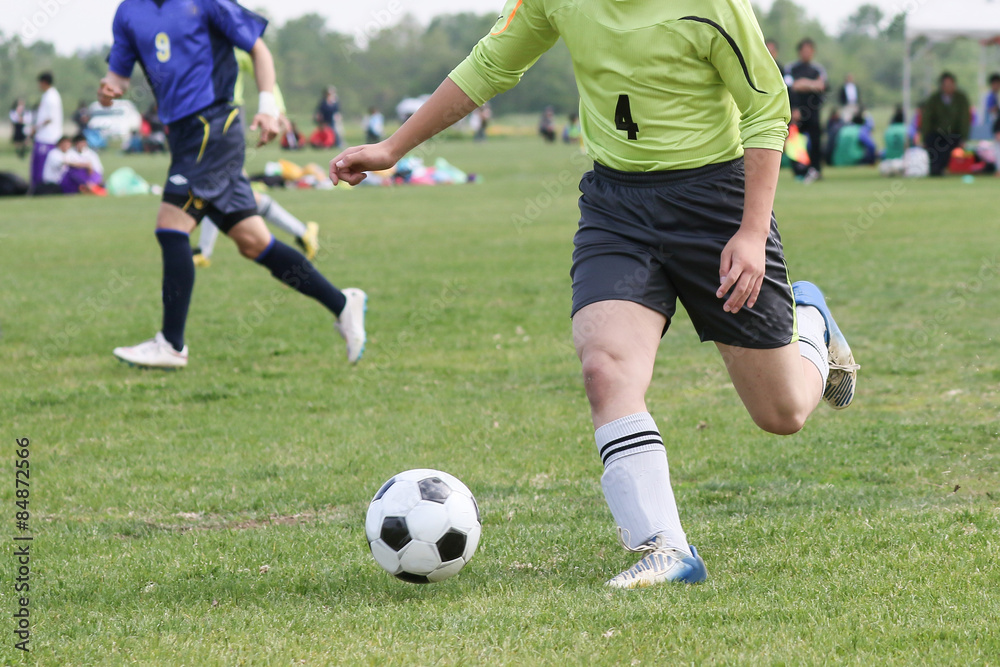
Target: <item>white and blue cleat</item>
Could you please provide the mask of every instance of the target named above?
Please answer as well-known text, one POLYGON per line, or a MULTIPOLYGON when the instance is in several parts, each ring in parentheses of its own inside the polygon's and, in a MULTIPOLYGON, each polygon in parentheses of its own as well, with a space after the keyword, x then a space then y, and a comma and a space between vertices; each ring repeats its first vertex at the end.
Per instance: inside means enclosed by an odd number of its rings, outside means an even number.
POLYGON ((663 536, 656 536, 649 542, 635 549, 630 550, 645 554, 635 565, 606 582, 607 587, 622 589, 643 588, 665 582, 674 582, 692 584, 700 583, 707 578, 707 567, 694 546, 690 546, 690 554, 682 550, 663 546, 663 536))
POLYGON ((817 286, 809 282, 800 281, 793 284, 792 288, 795 301, 798 305, 815 307, 823 316, 826 326, 826 342, 828 346, 829 366, 829 374, 823 397, 831 407, 838 410, 847 408, 854 399, 856 389, 857 371, 861 368, 855 361, 852 351, 843 334, 837 325, 830 311, 823 294, 817 286))

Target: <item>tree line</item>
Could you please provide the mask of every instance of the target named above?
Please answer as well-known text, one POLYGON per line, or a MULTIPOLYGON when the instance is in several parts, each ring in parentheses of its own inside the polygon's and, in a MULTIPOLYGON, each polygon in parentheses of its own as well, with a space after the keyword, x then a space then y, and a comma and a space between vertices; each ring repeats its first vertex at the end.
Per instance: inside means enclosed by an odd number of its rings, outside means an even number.
MULTIPOLYGON (((363 45, 353 36, 330 27, 324 18, 312 13, 279 25, 272 23, 265 36, 275 58, 280 84, 290 111, 296 118, 309 118, 325 86, 336 85, 346 118, 359 118, 373 105, 390 115, 400 99, 431 92, 492 26, 496 16, 461 13, 439 16, 426 26, 407 16, 395 24, 366 35, 363 45)), ((901 101, 904 15, 887 16, 875 5, 863 5, 833 35, 792 0, 775 0, 768 11, 756 11, 765 37, 778 40, 784 63, 794 61, 796 42, 810 36, 817 44, 817 61, 826 66, 834 89, 852 72, 867 106, 895 105, 901 101)), ((37 103, 36 74, 47 69, 53 72, 68 115, 79 100, 94 100, 97 83, 106 70, 107 47, 71 55, 59 54, 51 43, 40 41, 25 46, 17 36, 0 35, 0 103, 10 105, 17 96, 37 103)), ((515 89, 498 97, 493 103, 495 114, 536 113, 551 105, 562 115, 576 110, 578 99, 569 52, 561 41, 543 56, 515 89)), ((974 94, 979 59, 977 45, 964 40, 935 47, 914 70, 914 87, 918 99, 935 89, 937 73, 946 68, 957 74, 962 87, 974 94)), ((135 95, 141 108, 150 100, 137 69, 135 95)))

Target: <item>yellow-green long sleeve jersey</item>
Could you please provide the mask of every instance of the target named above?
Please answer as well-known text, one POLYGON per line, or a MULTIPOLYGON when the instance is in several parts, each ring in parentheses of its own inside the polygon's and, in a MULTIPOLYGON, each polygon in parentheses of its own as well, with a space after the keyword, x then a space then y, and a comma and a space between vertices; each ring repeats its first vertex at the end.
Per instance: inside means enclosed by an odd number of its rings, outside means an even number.
POLYGON ((581 127, 589 155, 598 163, 623 171, 655 171, 693 168, 740 158, 746 148, 783 149, 790 113, 785 81, 768 51, 749 0, 508 0, 499 21, 449 77, 478 105, 515 85, 526 70, 561 37, 569 47, 579 92, 581 127))
MULTIPOLYGON (((237 106, 242 107, 245 103, 244 95, 245 85, 245 78, 248 77, 254 78, 255 74, 253 60, 249 53, 240 49, 234 49, 235 54, 238 66, 238 73, 234 88, 233 103, 237 106)), ((282 95, 279 87, 276 81, 273 92, 276 104, 280 113, 285 114, 286 110, 282 95)))

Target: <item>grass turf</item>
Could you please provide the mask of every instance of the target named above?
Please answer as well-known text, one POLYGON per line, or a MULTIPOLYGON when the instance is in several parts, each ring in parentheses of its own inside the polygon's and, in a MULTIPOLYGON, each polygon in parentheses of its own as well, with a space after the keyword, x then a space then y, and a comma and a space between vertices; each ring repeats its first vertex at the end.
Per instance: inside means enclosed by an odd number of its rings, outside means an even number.
MULTIPOLYGON (((571 148, 512 138, 480 145, 442 140, 431 151, 484 178, 477 186, 273 192, 289 211, 322 224, 319 266, 338 286, 361 285, 370 295, 368 351, 362 365, 350 368, 324 309, 285 290, 221 239, 212 268, 199 271, 189 324, 190 368, 176 373, 141 371, 117 364, 109 350, 150 337, 159 323, 159 251, 152 234, 156 198, 6 200, 0 213, 0 412, 9 478, 0 492, 8 549, 2 563, 0 659, 7 663, 205 665, 262 664, 923 664, 991 663, 1000 654, 997 537, 1000 526, 1000 345, 994 336, 1000 296, 995 180, 890 182, 867 170, 840 170, 807 189, 784 176, 776 205, 792 276, 821 284, 863 367, 857 405, 841 415, 821 407, 801 434, 783 439, 759 432, 742 409, 713 346, 700 345, 684 315, 677 317, 662 346, 648 404, 663 430, 685 527, 707 560, 711 578, 702 586, 609 593, 601 583, 635 560, 617 546, 599 483, 600 471, 569 333, 570 261, 577 179, 585 164, 571 148), (421 588, 396 581, 377 568, 365 545, 363 519, 369 497, 390 474, 412 467, 439 467, 470 485, 485 514, 480 552, 460 576, 421 588), (32 653, 13 650, 14 441, 31 437, 32 653)), ((106 155, 109 169, 128 163, 153 182, 163 180, 165 157, 106 155)), ((254 156, 251 172, 278 153, 268 148, 254 156)), ((21 167, 11 156, 1 156, 0 170, 21 167)))

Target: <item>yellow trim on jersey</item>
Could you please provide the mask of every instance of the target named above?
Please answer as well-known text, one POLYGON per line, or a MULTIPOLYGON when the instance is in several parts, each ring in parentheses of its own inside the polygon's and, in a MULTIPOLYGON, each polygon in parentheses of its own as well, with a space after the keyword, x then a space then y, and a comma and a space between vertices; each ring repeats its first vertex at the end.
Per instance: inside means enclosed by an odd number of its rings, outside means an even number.
POLYGON ((227 119, 225 124, 223 128, 223 134, 227 133, 230 126, 235 119, 239 112, 239 108, 234 108, 227 119))
POLYGON ((199 115, 197 118, 204 124, 204 136, 196 162, 199 163, 202 159, 208 143, 210 132, 210 124, 203 116, 199 115))

